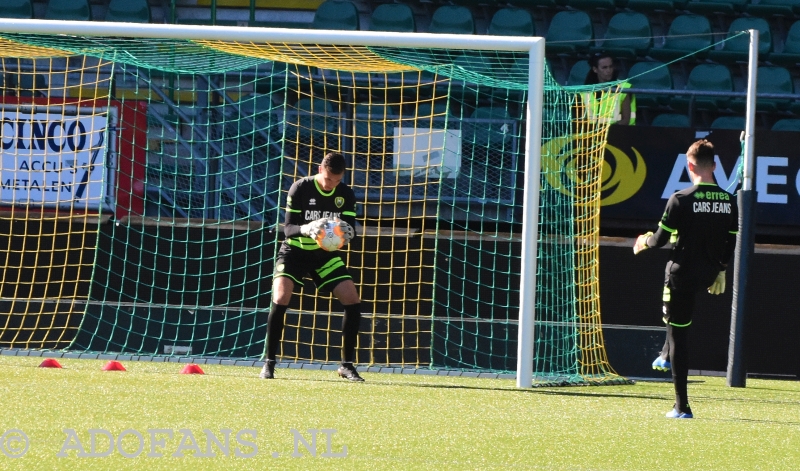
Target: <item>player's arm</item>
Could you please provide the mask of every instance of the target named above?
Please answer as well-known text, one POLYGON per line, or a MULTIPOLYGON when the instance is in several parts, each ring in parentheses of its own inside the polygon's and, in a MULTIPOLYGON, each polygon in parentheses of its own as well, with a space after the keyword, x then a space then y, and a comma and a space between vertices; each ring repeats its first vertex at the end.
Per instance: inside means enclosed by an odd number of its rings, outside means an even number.
POLYGON ((737 204, 732 204, 732 218, 726 239, 722 262, 723 267, 727 267, 728 264, 735 250, 737 237, 739 229, 739 225, 738 208, 737 204))
POLYGON ((356 227, 356 202, 355 195, 352 190, 348 188, 349 189, 348 193, 345 197, 345 201, 341 215, 341 220, 348 224, 352 228, 352 232, 346 234, 348 242, 357 236, 356 227))
POLYGON ((677 231, 678 223, 679 205, 679 201, 675 195, 671 195, 661 220, 655 233, 649 232, 638 236, 634 246, 634 255, 649 248, 654 248, 663 247, 677 231))
POLYGON ((288 191, 285 212, 284 228, 283 229, 285 238, 298 237, 301 235, 301 227, 305 222, 303 215, 303 211, 297 197, 298 195, 299 181, 293 184, 288 191))

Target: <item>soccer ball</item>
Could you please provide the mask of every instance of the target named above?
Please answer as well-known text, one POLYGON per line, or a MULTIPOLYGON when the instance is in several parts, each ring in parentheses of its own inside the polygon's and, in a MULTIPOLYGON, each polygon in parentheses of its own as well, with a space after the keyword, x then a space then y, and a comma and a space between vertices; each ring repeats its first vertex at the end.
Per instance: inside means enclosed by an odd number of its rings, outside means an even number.
POLYGON ((324 231, 320 233, 316 239, 317 244, 324 250, 331 252, 338 250, 345 244, 345 240, 343 232, 338 221, 328 221, 324 227, 324 231))

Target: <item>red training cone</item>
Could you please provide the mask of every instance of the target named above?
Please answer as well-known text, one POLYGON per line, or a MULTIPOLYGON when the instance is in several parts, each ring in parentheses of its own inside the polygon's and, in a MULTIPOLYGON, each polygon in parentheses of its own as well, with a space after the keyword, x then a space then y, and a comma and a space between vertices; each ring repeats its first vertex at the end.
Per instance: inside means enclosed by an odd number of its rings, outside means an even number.
POLYGON ((199 365, 195 364, 188 364, 181 370, 181 374, 204 374, 204 372, 199 365))
POLYGON ((125 367, 118 361, 112 360, 110 360, 107 364, 103 366, 102 370, 105 371, 126 371, 125 367))
POLYGON ((39 367, 44 368, 62 368, 62 366, 57 360, 52 358, 48 358, 43 361, 39 366, 39 367))

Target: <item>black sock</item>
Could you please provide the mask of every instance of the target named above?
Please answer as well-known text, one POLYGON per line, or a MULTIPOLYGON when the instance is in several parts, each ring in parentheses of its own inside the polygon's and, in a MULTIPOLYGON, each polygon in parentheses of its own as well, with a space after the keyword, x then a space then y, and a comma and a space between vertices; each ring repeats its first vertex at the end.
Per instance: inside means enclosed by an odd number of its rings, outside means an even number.
POLYGON ((343 340, 342 356, 341 359, 342 363, 354 363, 356 359, 355 352, 360 325, 361 314, 360 309, 360 303, 343 306, 344 310, 344 315, 342 324, 343 340))
POLYGON ((288 306, 279 305, 272 302, 267 325, 267 360, 275 360, 278 348, 279 347, 284 325, 285 314, 288 308, 288 306))
POLYGON ((691 412, 689 404, 687 387, 688 379, 688 355, 689 351, 688 338, 688 327, 676 327, 668 324, 667 333, 670 344, 670 359, 676 399, 675 409, 679 412, 691 412))

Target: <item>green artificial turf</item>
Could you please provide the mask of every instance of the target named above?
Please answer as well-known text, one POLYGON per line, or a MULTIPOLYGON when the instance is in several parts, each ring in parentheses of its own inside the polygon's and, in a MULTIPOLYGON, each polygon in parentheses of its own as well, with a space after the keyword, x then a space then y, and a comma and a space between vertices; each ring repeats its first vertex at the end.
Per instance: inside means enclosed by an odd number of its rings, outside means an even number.
MULTIPOLYGON (((511 380, 376 373, 363 373, 366 383, 354 384, 338 379, 335 372, 278 368, 275 381, 258 380, 258 369, 238 366, 201 365, 206 375, 179 375, 183 364, 127 361, 125 373, 101 371, 104 361, 60 358, 63 369, 38 368, 43 358, 0 356, 0 433, 4 438, 2 451, 19 450, 21 441, 12 440, 13 428, 24 432, 29 440, 27 452, 20 459, 0 455, 0 470, 108 469, 185 470, 212 469, 531 469, 554 470, 795 470, 800 466, 800 382, 748 379, 747 388, 726 388, 724 378, 690 377, 689 393, 696 418, 692 420, 665 419, 674 402, 671 382, 645 382, 624 386, 541 388, 517 390, 511 380), (116 446, 107 457, 78 457, 78 444, 91 454, 89 430, 104 429, 116 437, 128 430, 121 442, 124 453, 136 454, 139 444, 135 431, 143 437, 143 449, 136 458, 125 458, 116 446), (206 453, 207 431, 221 440, 226 429, 232 430, 229 452, 213 446, 214 457, 197 457, 206 453), (151 457, 150 429, 172 430, 173 439, 161 434, 165 446, 155 448, 162 457, 151 457), (311 444, 311 429, 319 430, 316 457, 295 439, 294 428, 311 444), (331 454, 348 454, 344 457, 326 457, 326 437, 331 437, 331 454), (247 435, 235 436, 241 430, 256 430, 255 438, 247 435), (254 457, 233 457, 236 449, 254 457), (183 457, 170 456, 183 449, 183 457)), ((108 438, 98 434, 95 454, 108 450, 108 438)))

